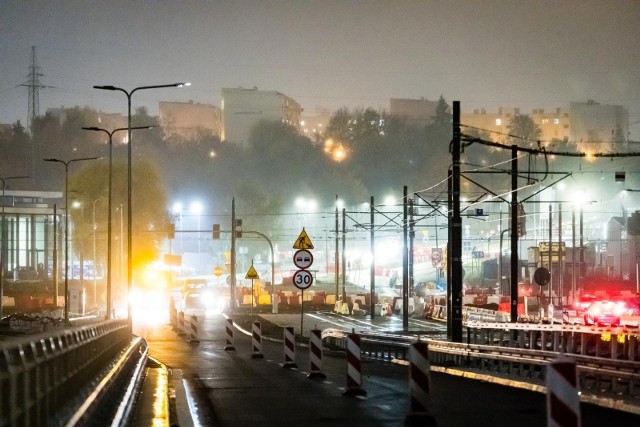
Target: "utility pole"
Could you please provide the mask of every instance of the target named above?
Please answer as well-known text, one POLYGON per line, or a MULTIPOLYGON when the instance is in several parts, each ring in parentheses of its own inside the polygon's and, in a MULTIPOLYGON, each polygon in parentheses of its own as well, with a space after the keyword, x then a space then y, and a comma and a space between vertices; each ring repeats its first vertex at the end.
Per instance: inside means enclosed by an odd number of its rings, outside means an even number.
POLYGON ((236 228, 235 207, 235 198, 232 198, 231 229, 230 268, 230 309, 233 313, 236 307, 235 301, 236 285, 236 234, 235 230, 236 228))
POLYGON ((374 196, 370 196, 370 251, 371 255, 370 276, 370 314, 372 319, 376 317, 375 308, 376 301, 375 300, 375 242, 374 219, 374 196))
POLYGON ((409 280, 408 285, 409 291, 409 295, 413 294, 414 286, 414 240, 415 236, 414 223, 415 225, 414 216, 414 211, 415 207, 414 202, 414 198, 408 200, 409 216, 409 239, 408 266, 409 280))
POLYGON ((408 205, 407 201, 408 197, 408 191, 407 186, 404 186, 403 193, 403 264, 402 287, 402 319, 403 331, 408 332, 408 311, 409 307, 408 300, 408 282, 409 278, 408 257, 408 245, 407 241, 408 233, 408 205))
POLYGON ((451 236, 450 247, 448 254, 449 259, 446 265, 451 265, 451 283, 450 283, 452 295, 452 342, 462 342, 462 261, 461 257, 462 253, 462 220, 460 210, 460 169, 461 143, 460 120, 460 101, 453 101, 453 128, 452 151, 452 189, 451 193, 453 209, 450 227, 451 236))
MULTIPOLYGON (((338 301, 339 291, 339 223, 338 200, 338 195, 336 195, 335 204, 335 300, 338 301)), ((347 301, 343 301, 344 304, 347 301)))
MULTIPOLYGON (((518 154, 517 145, 512 145, 511 152, 512 157, 511 162, 511 222, 510 226, 511 230, 510 285, 511 304, 510 319, 513 323, 517 322, 517 309, 518 297, 517 293, 518 277, 518 203, 517 194, 518 162, 517 158, 518 154)), ((502 252, 499 255, 501 261, 502 252)), ((500 281, 503 279, 500 276, 500 281)))
MULTIPOLYGON (((445 270, 447 287, 447 338, 452 339, 453 321, 453 302, 451 264, 450 262, 446 262, 446 272, 445 270)), ((448 247, 452 241, 452 228, 453 196, 453 177, 452 170, 449 169, 448 174, 447 187, 448 191, 447 210, 447 225, 448 223, 447 232, 447 242, 444 247, 448 247)), ((449 251, 447 250, 446 254, 449 255, 449 251)), ((448 261, 443 259, 441 262, 448 261)))

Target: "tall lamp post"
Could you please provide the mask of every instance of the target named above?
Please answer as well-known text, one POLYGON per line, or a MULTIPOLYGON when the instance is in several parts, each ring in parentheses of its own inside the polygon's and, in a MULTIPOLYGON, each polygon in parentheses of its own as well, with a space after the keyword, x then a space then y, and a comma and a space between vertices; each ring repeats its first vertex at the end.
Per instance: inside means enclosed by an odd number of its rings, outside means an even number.
MULTIPOLYGON (((112 258, 112 154, 113 142, 112 138, 114 133, 130 129, 128 128, 117 128, 110 132, 105 129, 97 127, 82 127, 83 130, 103 132, 106 133, 109 139, 109 158, 108 181, 108 235, 107 240, 108 244, 107 257, 107 308, 106 319, 110 319, 112 311, 112 278, 111 274, 112 258)), ((154 126, 141 126, 137 127, 132 127, 131 130, 140 129, 150 129, 154 126)))
MULTIPOLYGON (((131 129, 132 131, 131 121, 132 117, 131 112, 131 100, 132 96, 136 91, 143 90, 176 87, 189 86, 191 83, 175 83, 169 84, 137 87, 129 91, 122 88, 111 85, 98 85, 94 86, 95 89, 113 91, 119 91, 125 94, 127 98, 128 132, 127 144, 128 160, 127 179, 128 177, 127 206, 128 208, 127 217, 127 296, 130 297, 132 290, 132 150, 131 129)), ((131 335, 133 330, 132 317, 132 307, 130 298, 127 299, 128 327, 131 335)))
POLYGON ((0 319, 2 318, 3 312, 3 300, 4 290, 3 286, 4 280, 4 266, 5 240, 5 193, 6 181, 10 180, 30 178, 30 176, 9 176, 11 177, 0 178, 2 182, 2 212, 0 230, 0 237, 1 241, 0 250, 0 319))
POLYGON ((69 243, 69 237, 68 218, 69 214, 68 197, 68 172, 70 163, 91 160, 97 160, 101 157, 89 157, 85 158, 77 158, 66 161, 55 158, 42 159, 47 162, 54 162, 63 164, 65 167, 65 270, 64 293, 64 300, 65 304, 64 309, 64 318, 66 324, 69 321, 68 292, 69 261, 68 255, 69 243))

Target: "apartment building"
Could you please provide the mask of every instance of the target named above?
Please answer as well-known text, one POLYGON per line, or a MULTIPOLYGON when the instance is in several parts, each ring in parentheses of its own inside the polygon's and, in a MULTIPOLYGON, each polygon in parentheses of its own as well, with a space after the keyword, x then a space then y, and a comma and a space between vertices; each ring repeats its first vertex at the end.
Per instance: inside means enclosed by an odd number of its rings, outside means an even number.
POLYGON ((389 113, 391 116, 395 116, 405 118, 408 124, 418 127, 423 127, 433 122, 436 112, 438 101, 429 101, 423 97, 419 99, 409 99, 391 98, 389 113))
POLYGON ((301 105, 291 98, 277 91, 263 91, 255 87, 251 89, 239 88, 223 88, 221 101, 222 123, 221 140, 235 143, 246 144, 255 125, 262 121, 276 121, 288 124, 299 130, 302 111, 301 105))
POLYGON ((190 102, 168 102, 164 101, 159 103, 159 121, 165 138, 177 137, 187 141, 194 140, 202 136, 211 136, 220 137, 222 124, 221 115, 221 110, 217 107, 213 105, 190 102))

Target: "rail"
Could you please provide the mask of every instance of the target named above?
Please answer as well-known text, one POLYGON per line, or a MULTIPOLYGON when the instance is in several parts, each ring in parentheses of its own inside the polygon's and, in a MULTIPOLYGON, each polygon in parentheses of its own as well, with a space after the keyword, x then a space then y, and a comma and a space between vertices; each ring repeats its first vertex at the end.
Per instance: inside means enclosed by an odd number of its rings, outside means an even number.
POLYGON ((131 341, 126 320, 111 320, 95 324, 4 341, 0 350, 0 425, 38 426, 43 425, 90 425, 91 421, 87 417, 97 417, 104 407, 103 400, 113 385, 120 386, 115 379, 125 377, 131 378, 130 373, 146 355, 146 343, 141 339, 131 341))
MULTIPOLYGON (((564 352, 551 350, 487 344, 459 343, 429 339, 421 339, 429 343, 429 360, 433 365, 464 370, 478 370, 489 372, 493 375, 503 375, 542 384, 546 374, 546 366, 564 352)), ((618 398, 622 396, 636 398, 640 397, 640 363, 636 359, 624 360, 581 354, 570 354, 569 356, 576 361, 581 390, 602 398, 618 398)), ((390 361, 407 361, 410 344, 421 338, 365 334, 361 335, 361 354, 367 358, 390 361)), ((345 349, 347 332, 336 329, 327 329, 322 332, 323 341, 328 348, 345 349)), ((489 340, 495 344, 521 342, 507 339, 503 341, 497 336, 489 340)), ((637 336, 633 342, 637 345, 637 336)), ((627 349, 631 341, 627 340, 627 349)), ((529 327, 529 332, 536 330, 529 327)), ((470 337, 474 332, 469 330, 470 337)), ((586 349, 582 345, 578 349, 586 349)), ((586 394, 583 399, 588 400, 586 394)))

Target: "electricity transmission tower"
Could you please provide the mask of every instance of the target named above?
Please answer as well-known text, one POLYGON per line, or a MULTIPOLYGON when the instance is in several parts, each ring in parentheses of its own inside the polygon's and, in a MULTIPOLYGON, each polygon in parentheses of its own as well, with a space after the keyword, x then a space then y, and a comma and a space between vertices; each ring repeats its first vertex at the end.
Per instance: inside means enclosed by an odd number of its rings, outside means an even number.
MULTIPOLYGON (((29 68, 28 81, 19 86, 28 87, 28 112, 26 129, 33 134, 33 127, 35 120, 39 115, 39 89, 51 87, 40 84, 40 77, 42 76, 41 69, 37 64, 36 55, 36 47, 32 45, 31 52, 31 59, 29 68)), ((31 141, 31 176, 35 176, 36 168, 35 169, 37 153, 35 141, 31 141)))
POLYGON ((28 87, 29 91, 28 96, 28 105, 27 128, 28 131, 32 131, 32 127, 35 119, 39 114, 39 89, 48 87, 50 86, 45 86, 40 83, 40 77, 42 77, 41 68, 37 65, 36 54, 36 47, 32 45, 31 52, 31 59, 29 68, 28 81, 20 85, 21 86, 28 87))

